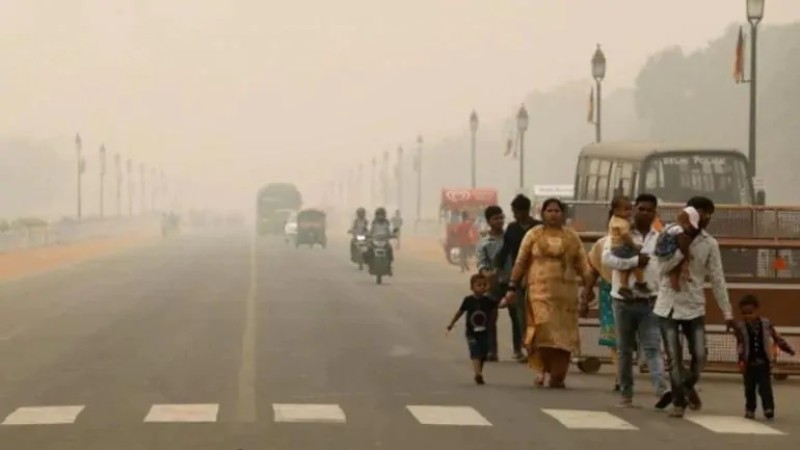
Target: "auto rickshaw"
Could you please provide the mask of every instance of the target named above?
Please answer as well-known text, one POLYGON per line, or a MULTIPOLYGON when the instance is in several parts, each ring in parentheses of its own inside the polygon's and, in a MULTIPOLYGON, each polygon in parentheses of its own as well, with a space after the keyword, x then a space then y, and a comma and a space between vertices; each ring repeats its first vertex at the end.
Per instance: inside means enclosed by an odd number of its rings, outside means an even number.
POLYGON ((325 231, 326 227, 326 215, 323 211, 315 209, 306 209, 301 211, 297 215, 297 233, 295 239, 295 247, 298 249, 300 245, 307 245, 312 248, 317 243, 325 249, 327 242, 325 231))

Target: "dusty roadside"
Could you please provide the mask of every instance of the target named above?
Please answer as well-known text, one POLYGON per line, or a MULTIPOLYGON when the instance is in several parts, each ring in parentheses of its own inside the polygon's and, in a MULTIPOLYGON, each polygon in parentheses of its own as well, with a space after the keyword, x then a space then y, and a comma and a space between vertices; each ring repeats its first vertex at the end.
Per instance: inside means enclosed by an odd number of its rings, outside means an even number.
POLYGON ((9 281, 45 272, 107 255, 139 245, 143 245, 155 241, 152 234, 132 234, 118 237, 99 239, 77 243, 23 250, 0 254, 0 282, 9 281))

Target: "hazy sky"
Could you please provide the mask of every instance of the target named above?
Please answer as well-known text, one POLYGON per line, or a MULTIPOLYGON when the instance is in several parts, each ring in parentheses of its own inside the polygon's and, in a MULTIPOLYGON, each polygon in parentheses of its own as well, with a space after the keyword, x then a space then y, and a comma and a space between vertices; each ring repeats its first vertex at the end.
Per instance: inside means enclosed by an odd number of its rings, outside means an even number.
MULTIPOLYGON (((588 76, 590 58, 597 43, 602 43, 608 59, 607 87, 630 86, 649 54, 676 43, 689 50, 703 46, 733 22, 743 22, 745 0, 398 0, 5 0, 0 7, 0 88, 5 106, 0 113, 0 134, 52 141, 69 153, 74 132, 81 131, 86 149, 92 151, 103 141, 111 151, 161 165, 168 172, 229 187, 232 196, 273 177, 284 178, 305 159, 315 169, 298 175, 304 179, 327 175, 327 171, 411 141, 419 131, 432 141, 464 130, 470 109, 477 108, 486 128, 498 123, 529 92, 588 76)), ((767 0, 765 25, 800 20, 800 0, 767 0)))

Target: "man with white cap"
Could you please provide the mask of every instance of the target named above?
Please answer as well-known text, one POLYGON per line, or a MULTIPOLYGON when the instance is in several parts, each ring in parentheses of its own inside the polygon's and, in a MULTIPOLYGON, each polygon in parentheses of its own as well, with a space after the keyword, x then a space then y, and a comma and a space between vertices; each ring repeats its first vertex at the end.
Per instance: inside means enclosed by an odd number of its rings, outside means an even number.
POLYGON ((690 409, 699 410, 702 406, 702 402, 695 388, 706 361, 705 304, 704 284, 707 276, 710 280, 712 291, 728 327, 733 325, 732 310, 727 290, 719 246, 715 238, 705 231, 715 210, 713 201, 705 197, 693 197, 686 204, 698 213, 696 229, 692 223, 691 211, 685 211, 690 226, 677 236, 677 248, 671 256, 659 258, 661 278, 659 294, 653 311, 659 318, 662 337, 669 362, 673 401, 671 417, 683 418, 687 405, 690 409), (670 273, 685 261, 688 266, 688 277, 680 279, 680 290, 674 290, 670 273), (686 338, 691 358, 691 364, 688 372, 684 367, 680 334, 686 338))

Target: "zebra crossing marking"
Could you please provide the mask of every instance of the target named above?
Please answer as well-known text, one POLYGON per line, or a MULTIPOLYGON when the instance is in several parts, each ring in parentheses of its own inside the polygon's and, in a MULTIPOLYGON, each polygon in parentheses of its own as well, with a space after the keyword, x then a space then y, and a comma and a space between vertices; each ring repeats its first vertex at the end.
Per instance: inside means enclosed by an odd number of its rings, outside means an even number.
POLYGON ((425 425, 475 426, 491 426, 492 424, 474 408, 466 406, 437 406, 415 405, 408 405, 406 407, 419 423, 425 425))
POLYGON ((785 435, 787 434, 760 422, 742 417, 709 415, 687 415, 686 419, 712 432, 722 434, 741 434, 764 435, 785 435))
POLYGON ((346 423, 346 418, 344 411, 337 404, 273 404, 274 422, 295 423, 346 423))
POLYGON ((76 420, 79 414, 84 410, 85 406, 80 405, 74 406, 50 406, 28 407, 20 407, 6 417, 1 425, 46 425, 73 424, 76 420))
POLYGON ((629 431, 638 430, 638 428, 630 423, 614 415, 604 411, 575 410, 561 409, 542 409, 543 412, 549 415, 558 421, 568 429, 583 429, 606 430, 624 430, 629 431))
POLYGON ((190 423, 199 423, 216 422, 219 408, 219 404, 157 404, 152 406, 144 421, 148 423, 163 423, 167 422, 190 423))

